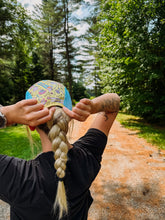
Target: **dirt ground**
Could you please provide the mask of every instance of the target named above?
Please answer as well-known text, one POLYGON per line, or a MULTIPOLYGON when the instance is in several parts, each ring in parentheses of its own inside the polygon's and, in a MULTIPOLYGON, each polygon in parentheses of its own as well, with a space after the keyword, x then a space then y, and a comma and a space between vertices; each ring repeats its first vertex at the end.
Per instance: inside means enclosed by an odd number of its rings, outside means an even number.
MULTIPOLYGON (((91 187, 91 191, 94 201, 90 209, 88 220, 165 220, 165 151, 160 151, 155 147, 148 143, 143 139, 137 137, 137 133, 135 131, 131 131, 121 126, 119 122, 115 121, 110 132, 107 145, 103 155, 101 171, 96 178, 91 187)), ((74 135, 73 139, 76 139, 85 133, 93 118, 91 116, 85 123, 75 122, 75 127, 78 129, 74 129, 74 135)))
MULTIPOLYGON (((121 126, 119 122, 115 121, 108 137, 108 141, 105 152, 104 151, 102 162, 102 167, 100 172, 91 186, 91 191, 94 201, 90 209, 88 220, 165 220, 165 151, 160 151, 155 147, 150 144, 146 143, 146 141, 137 137, 137 133, 135 131, 131 131, 121 126)), ((86 122, 79 122, 75 121, 74 126, 74 132, 72 135, 72 141, 76 140, 86 132, 94 116, 90 116, 86 122)), ((9 219, 8 215, 9 209, 6 205, 0 201, 0 220, 7 220, 9 219)))

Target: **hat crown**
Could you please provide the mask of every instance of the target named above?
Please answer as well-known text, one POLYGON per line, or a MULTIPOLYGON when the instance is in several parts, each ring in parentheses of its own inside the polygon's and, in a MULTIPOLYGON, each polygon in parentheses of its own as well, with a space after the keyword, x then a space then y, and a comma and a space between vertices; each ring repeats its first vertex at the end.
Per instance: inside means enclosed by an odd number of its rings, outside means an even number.
POLYGON ((62 107, 64 106, 71 110, 72 108, 72 103, 70 95, 68 91, 64 85, 58 82, 50 80, 43 80, 36 83, 29 88, 26 93, 26 99, 30 99, 34 98, 37 99, 38 103, 40 103, 44 104, 45 107, 58 106, 62 107))

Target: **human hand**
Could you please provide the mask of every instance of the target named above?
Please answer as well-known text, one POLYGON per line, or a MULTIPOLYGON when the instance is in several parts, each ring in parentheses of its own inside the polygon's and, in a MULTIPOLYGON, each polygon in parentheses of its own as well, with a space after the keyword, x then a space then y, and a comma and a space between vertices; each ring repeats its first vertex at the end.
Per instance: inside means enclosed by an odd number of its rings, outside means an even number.
POLYGON ((83 98, 85 99, 81 99, 75 106, 76 107, 73 107, 72 111, 65 107, 63 107, 64 112, 72 119, 75 119, 79 121, 85 121, 88 117, 93 111, 93 102, 89 99, 83 98))
POLYGON ((44 108, 44 105, 42 104, 37 104, 37 100, 33 99, 28 99, 30 100, 24 100, 20 101, 15 104, 7 106, 1 108, 2 113, 6 116, 7 120, 7 125, 10 125, 15 123, 27 125, 34 127, 38 126, 37 125, 45 123, 50 120, 55 110, 55 108, 51 108, 50 111, 48 108, 44 108))

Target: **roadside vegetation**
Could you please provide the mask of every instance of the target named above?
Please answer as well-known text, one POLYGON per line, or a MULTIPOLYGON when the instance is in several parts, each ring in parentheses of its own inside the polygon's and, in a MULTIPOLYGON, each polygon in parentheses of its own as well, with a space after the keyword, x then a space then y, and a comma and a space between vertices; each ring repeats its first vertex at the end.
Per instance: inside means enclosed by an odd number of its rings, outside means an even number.
POLYGON ((137 131, 137 135, 142 138, 146 139, 148 143, 150 143, 158 147, 158 149, 164 149, 165 151, 165 126, 159 126, 155 124, 150 124, 148 123, 143 119, 139 117, 123 113, 120 112, 117 117, 117 120, 125 127, 132 130, 137 131))

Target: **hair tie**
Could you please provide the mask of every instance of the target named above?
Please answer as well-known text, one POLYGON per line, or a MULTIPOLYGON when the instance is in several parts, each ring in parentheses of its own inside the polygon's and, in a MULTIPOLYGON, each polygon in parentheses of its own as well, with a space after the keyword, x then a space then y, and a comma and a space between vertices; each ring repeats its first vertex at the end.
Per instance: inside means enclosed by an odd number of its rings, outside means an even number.
POLYGON ((60 180, 61 182, 64 181, 64 177, 62 178, 57 177, 59 182, 60 180))

